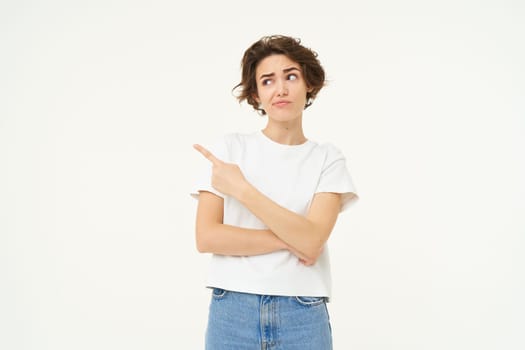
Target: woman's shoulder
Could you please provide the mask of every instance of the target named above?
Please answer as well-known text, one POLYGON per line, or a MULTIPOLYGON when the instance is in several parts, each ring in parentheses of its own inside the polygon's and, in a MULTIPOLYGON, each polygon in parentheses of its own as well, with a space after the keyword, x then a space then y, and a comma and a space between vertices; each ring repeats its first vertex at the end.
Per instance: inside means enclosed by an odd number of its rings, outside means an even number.
POLYGON ((219 136, 215 143, 216 147, 221 149, 226 159, 231 159, 234 155, 243 150, 250 149, 256 138, 256 133, 230 132, 229 133, 225 133, 219 136))
POLYGON ((334 152, 340 152, 340 148, 333 143, 331 142, 322 142, 324 143, 319 143, 318 146, 327 152, 333 153, 334 152))
POLYGON ((333 143, 326 141, 324 142, 310 141, 314 143, 316 148, 321 152, 327 156, 325 157, 334 157, 340 156, 344 155, 340 148, 333 143))
POLYGON ((222 137, 224 142, 229 146, 242 144, 248 142, 256 137, 257 132, 230 132, 229 133, 225 133, 222 137))

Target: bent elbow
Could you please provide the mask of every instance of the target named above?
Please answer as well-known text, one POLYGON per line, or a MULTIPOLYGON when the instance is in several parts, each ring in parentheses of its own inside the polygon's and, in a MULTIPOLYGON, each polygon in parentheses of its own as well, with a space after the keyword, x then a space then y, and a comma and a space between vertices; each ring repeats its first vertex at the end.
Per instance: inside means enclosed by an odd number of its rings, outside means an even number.
POLYGON ((322 244, 313 246, 306 252, 305 253, 306 257, 308 260, 312 265, 316 263, 318 259, 321 255, 323 253, 324 247, 325 246, 324 243, 322 244))
POLYGON ((206 233, 201 230, 197 230, 196 233, 196 238, 195 242, 196 244, 196 248, 199 253, 209 253, 211 249, 209 239, 207 239, 207 237, 206 233))
POLYGON ((203 244, 201 242, 197 241, 196 244, 196 248, 199 253, 207 253, 208 251, 207 247, 203 244))
POLYGON ((318 259, 320 255, 321 254, 308 254, 306 257, 306 262, 308 262, 308 265, 312 265, 316 264, 318 259))

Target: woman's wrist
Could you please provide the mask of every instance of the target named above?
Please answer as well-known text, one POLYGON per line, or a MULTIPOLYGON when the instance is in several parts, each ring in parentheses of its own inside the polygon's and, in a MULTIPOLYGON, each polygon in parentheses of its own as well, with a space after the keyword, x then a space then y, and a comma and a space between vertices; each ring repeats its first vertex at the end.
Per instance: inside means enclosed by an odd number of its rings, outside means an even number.
POLYGON ((254 194, 256 190, 255 187, 245 180, 240 184, 237 186, 237 190, 235 196, 234 196, 239 202, 244 203, 254 194))

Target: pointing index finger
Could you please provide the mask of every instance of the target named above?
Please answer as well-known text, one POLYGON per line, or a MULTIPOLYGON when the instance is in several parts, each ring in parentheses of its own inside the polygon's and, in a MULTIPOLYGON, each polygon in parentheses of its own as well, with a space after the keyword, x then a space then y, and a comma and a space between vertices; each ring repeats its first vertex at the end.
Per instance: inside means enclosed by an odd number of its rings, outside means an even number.
POLYGON ((206 158, 210 161, 211 161, 215 166, 223 162, 217 158, 208 150, 202 146, 198 144, 195 144, 192 146, 206 158))

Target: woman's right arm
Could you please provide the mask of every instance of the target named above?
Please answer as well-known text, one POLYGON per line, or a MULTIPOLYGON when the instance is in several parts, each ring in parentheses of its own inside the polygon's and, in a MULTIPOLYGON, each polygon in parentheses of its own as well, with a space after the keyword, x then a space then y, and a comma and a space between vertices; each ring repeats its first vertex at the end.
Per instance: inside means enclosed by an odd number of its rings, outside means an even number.
POLYGON ((222 198, 210 192, 205 191, 201 191, 199 195, 199 199, 196 220, 196 243, 198 251, 204 253, 212 253, 221 255, 242 256, 248 256, 264 254, 280 250, 288 249, 288 246, 270 230, 265 230, 249 229, 223 224, 223 207, 224 203, 222 198))

